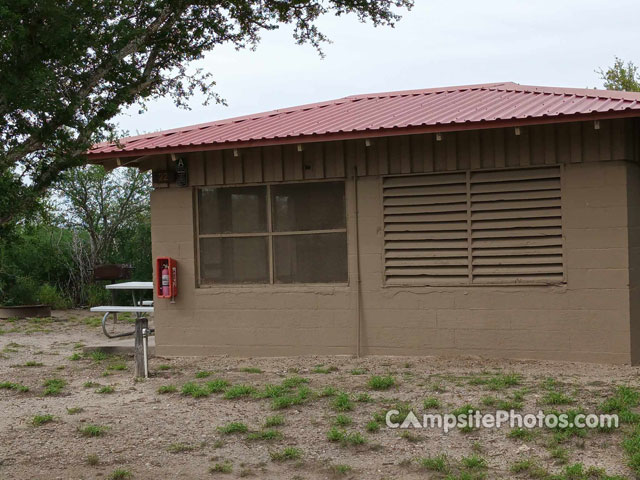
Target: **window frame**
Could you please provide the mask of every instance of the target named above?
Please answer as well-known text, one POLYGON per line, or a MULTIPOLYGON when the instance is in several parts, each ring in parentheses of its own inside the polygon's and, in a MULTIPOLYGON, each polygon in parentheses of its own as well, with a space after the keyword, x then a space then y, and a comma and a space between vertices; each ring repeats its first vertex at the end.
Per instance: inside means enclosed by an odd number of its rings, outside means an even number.
POLYGON ((268 287, 283 288, 330 286, 331 287, 343 287, 349 285, 350 275, 348 246, 349 242, 348 225, 348 212, 347 187, 345 179, 325 179, 297 181, 215 185, 204 185, 194 188, 193 202, 194 206, 194 230, 196 285, 196 289, 221 287, 228 288, 264 288, 268 287), (274 245, 273 236, 280 236, 326 234, 331 233, 344 233, 346 238, 347 258, 347 280, 343 282, 301 283, 279 283, 275 281, 274 245), (272 198, 271 187, 294 184, 312 184, 324 183, 340 183, 345 190, 345 224, 344 228, 321 230, 308 230, 286 231, 279 232, 273 231, 273 225, 272 198), (232 233, 200 234, 200 219, 199 192, 204 189, 213 188, 238 188, 264 186, 266 191, 267 227, 267 232, 232 233), (267 237, 267 245, 269 276, 268 282, 262 283, 228 283, 204 282, 201 276, 200 267, 201 260, 200 243, 200 238, 242 238, 267 237))
MULTIPOLYGON (((378 187, 380 195, 380 222, 382 233, 380 242, 381 280, 383 289, 435 289, 444 288, 448 289, 507 288, 531 287, 544 288, 567 288, 567 252, 564 223, 565 215, 564 195, 565 189, 565 169, 563 164, 538 164, 525 166, 513 166, 498 168, 486 168, 407 173, 392 173, 381 175, 378 187), (427 282, 418 284, 408 283, 391 283, 387 281, 385 261, 385 231, 384 208, 384 179, 389 178, 440 175, 455 173, 465 173, 467 186, 469 186, 470 174, 478 172, 488 173, 493 172, 528 170, 540 169, 549 167, 557 167, 559 171, 560 191, 560 198, 562 269, 562 280, 555 282, 541 282, 487 283, 457 283, 453 282, 431 283, 427 282)), ((472 264, 471 244, 468 242, 469 271, 471 272, 472 264)), ((470 191, 467 187, 467 204, 470 209, 470 191)), ((470 216, 467 221, 470 230, 470 216)))

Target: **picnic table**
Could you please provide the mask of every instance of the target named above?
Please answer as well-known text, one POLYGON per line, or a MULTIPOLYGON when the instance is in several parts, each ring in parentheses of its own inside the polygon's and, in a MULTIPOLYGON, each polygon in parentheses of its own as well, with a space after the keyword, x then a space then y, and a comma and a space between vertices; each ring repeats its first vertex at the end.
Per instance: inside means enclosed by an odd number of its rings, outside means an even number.
POLYGON ((102 321, 102 329, 104 334, 109 338, 114 338, 135 335, 136 376, 143 376, 148 377, 148 366, 147 355, 148 349, 147 341, 148 335, 153 333, 153 330, 148 328, 148 322, 147 315, 154 312, 153 301, 146 300, 140 300, 135 294, 146 290, 153 290, 153 282, 124 282, 106 285, 106 289, 112 291, 112 297, 114 305, 99 306, 90 308, 90 312, 104 313, 102 321), (116 322, 118 313, 132 313, 136 315, 135 330, 128 332, 115 334, 111 334, 107 331, 106 324, 108 318, 111 314, 116 322), (125 306, 115 305, 116 295, 117 290, 130 290, 132 295, 133 306, 125 306))

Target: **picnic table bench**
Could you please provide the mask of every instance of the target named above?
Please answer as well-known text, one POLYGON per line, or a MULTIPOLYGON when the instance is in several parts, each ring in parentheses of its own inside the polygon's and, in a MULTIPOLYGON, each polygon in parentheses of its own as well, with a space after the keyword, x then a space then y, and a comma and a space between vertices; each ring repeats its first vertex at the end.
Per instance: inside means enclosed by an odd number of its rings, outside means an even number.
POLYGON ((108 338, 114 338, 135 335, 135 344, 136 376, 141 376, 148 377, 148 367, 147 354, 148 350, 147 341, 148 335, 154 333, 153 330, 148 328, 148 323, 147 314, 154 313, 153 301, 138 300, 136 296, 136 291, 145 290, 153 290, 153 282, 125 282, 106 285, 106 289, 111 290, 113 294, 114 304, 116 290, 131 290, 133 302, 133 306, 109 305, 92 307, 89 311, 99 313, 104 313, 101 324, 103 332, 108 338), (107 330, 106 323, 109 316, 112 314, 116 322, 118 313, 132 313, 136 315, 135 330, 128 332, 114 334, 110 334, 107 330))

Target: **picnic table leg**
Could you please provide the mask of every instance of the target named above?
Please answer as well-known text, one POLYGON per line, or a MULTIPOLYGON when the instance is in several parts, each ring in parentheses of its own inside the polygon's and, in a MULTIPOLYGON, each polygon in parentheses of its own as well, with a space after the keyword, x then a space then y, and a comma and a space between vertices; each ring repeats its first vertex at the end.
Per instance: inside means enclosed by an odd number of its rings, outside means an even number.
POLYGON ((148 329, 148 319, 144 317, 137 317, 135 324, 135 346, 134 350, 135 370, 135 377, 145 378, 145 367, 144 348, 143 344, 144 340, 143 336, 146 329, 148 329))

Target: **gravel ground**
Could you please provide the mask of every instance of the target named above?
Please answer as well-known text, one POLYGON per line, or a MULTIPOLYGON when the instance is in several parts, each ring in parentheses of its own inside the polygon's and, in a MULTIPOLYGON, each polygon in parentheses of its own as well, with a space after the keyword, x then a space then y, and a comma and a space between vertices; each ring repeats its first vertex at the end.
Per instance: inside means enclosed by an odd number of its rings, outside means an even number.
POLYGON ((510 427, 444 433, 435 429, 410 430, 408 434, 383 426, 374 434, 364 428, 376 413, 403 401, 413 406, 419 417, 424 413, 423 400, 432 397, 438 400, 442 414, 469 403, 487 412, 495 410, 487 396, 506 401, 522 396, 522 413, 537 413, 550 389, 565 394, 573 403, 552 407, 561 410, 580 408, 591 413, 622 384, 638 388, 638 367, 531 361, 502 361, 473 358, 444 359, 428 357, 366 357, 241 358, 219 357, 195 358, 151 358, 152 379, 134 382, 132 358, 112 357, 101 359, 81 355, 81 346, 103 340, 96 318, 84 311, 55 312, 52 319, 0 321, 0 381, 29 387, 27 392, 9 388, 0 389, 0 479, 85 479, 94 478, 175 479, 248 477, 294 479, 351 478, 373 479, 394 478, 442 478, 446 475, 423 469, 416 459, 445 453, 453 476, 466 472, 472 478, 529 478, 527 473, 511 473, 513 463, 530 457, 544 470, 555 474, 576 463, 604 468, 608 474, 634 478, 621 447, 623 429, 607 433, 590 431, 583 437, 572 437, 555 447, 566 449, 566 460, 552 458, 554 433, 546 429, 535 430, 530 438, 509 438, 510 427), (271 398, 245 397, 227 400, 221 392, 197 398, 179 393, 184 383, 224 379, 232 385, 249 385, 260 391, 267 384, 281 384, 285 378, 298 376, 309 380, 306 386, 313 392, 305 403, 274 411, 271 398), (217 428, 232 422, 242 422, 254 433, 262 430, 266 417, 276 414, 284 416, 284 425, 276 427, 280 438, 251 440, 246 433, 222 434, 217 428), (327 435, 339 413, 351 418, 352 424, 343 428, 348 432, 359 432, 366 441, 358 446, 329 441, 327 435), (352 396, 351 411, 335 411, 336 395, 318 396, 327 386, 352 396), (387 390, 372 390, 367 383, 372 375, 392 375, 396 384, 387 390), (462 468, 460 459, 473 455, 485 458, 487 468, 462 468), (301 458, 277 461, 272 458, 288 446, 301 450, 301 458), (45 395, 44 381, 55 378, 67 382, 57 394, 45 395), (79 430, 89 424, 107 427, 102 436, 84 437, 79 430), (516 373, 516 385, 486 382, 516 373), (34 415, 53 415, 52 421, 34 427, 34 415), (160 395, 159 387, 175 385, 178 391, 160 395), (369 402, 356 401, 357 394, 368 393, 369 402), (195 378, 198 371, 212 372, 208 378, 195 378), (97 393, 104 386, 113 386, 113 393, 97 393), (120 468, 121 478, 113 475, 120 468))

